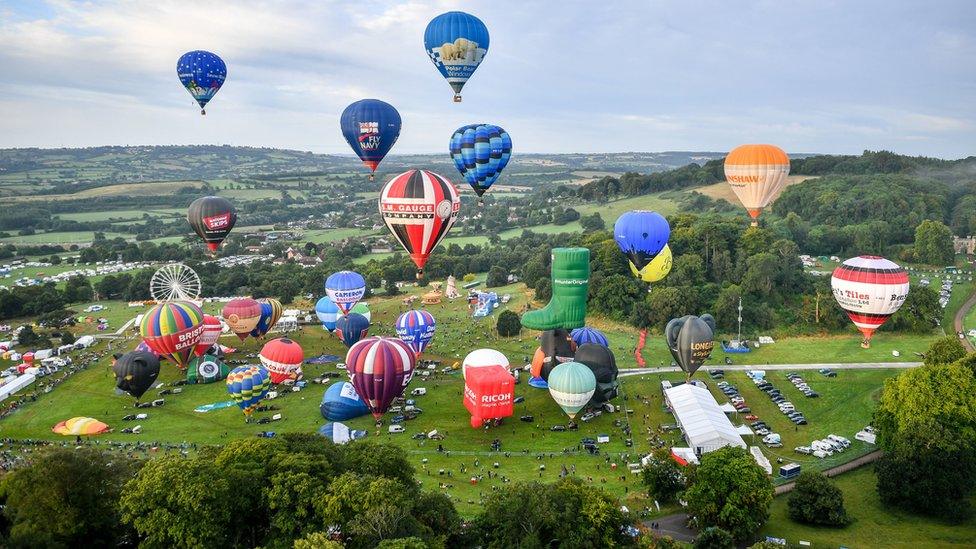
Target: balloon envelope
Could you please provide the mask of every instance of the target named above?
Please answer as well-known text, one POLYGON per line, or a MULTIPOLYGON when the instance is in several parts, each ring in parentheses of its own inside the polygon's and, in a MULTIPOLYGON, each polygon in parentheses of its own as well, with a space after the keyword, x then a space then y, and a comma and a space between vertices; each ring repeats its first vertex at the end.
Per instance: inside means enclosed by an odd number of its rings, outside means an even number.
POLYGON ((340 117, 340 127, 344 138, 363 163, 373 172, 396 142, 401 128, 401 116, 391 104, 375 99, 364 99, 348 105, 340 117))
POLYGON ((340 315, 340 309, 328 296, 324 296, 317 301, 315 308, 316 315, 324 328, 331 332, 335 329, 337 319, 340 315))
POLYGON ((379 210, 388 229, 410 256, 421 273, 431 253, 446 235, 456 221, 460 207, 460 200, 457 190, 449 180, 437 174, 424 170, 410 170, 391 179, 383 188, 379 200, 379 210))
POLYGON ((325 419, 333 421, 352 419, 370 413, 369 409, 359 396, 350 382, 338 382, 329 386, 325 392, 320 407, 320 412, 325 419))
POLYGON ((547 381, 550 394, 554 400, 570 418, 575 418, 576 414, 591 400, 596 388, 596 379, 589 367, 578 362, 567 362, 558 365, 551 372, 547 381))
POLYGON ((218 341, 223 329, 222 323, 218 318, 204 313, 203 320, 204 328, 200 338, 195 348, 194 354, 199 357, 206 353, 218 341))
POLYGON ((490 124, 475 124, 462 127, 455 131, 450 141, 449 148, 450 154, 457 170, 480 198, 498 178, 511 157, 512 143, 510 136, 503 128, 490 124))
POLYGON ((75 417, 58 423, 51 429, 54 433, 66 436, 86 436, 102 434, 110 430, 108 425, 93 418, 87 417, 75 417))
POLYGON ((543 332, 540 337, 540 346, 534 355, 531 370, 532 375, 547 380, 552 370, 561 363, 572 361, 575 351, 575 346, 570 333, 566 330, 561 328, 543 332))
POLYGON ((335 334, 348 348, 367 336, 370 323, 365 317, 357 313, 351 313, 339 318, 336 323, 335 334))
POLYGON ((227 74, 226 64, 220 57, 213 53, 201 49, 184 53, 177 62, 177 71, 178 77, 182 84, 199 105, 203 109, 219 90, 225 81, 227 74))
POLYGON ((465 407, 472 416, 472 425, 479 428, 484 420, 508 417, 513 414, 514 406, 514 393, 515 379, 504 366, 496 365, 470 369, 466 375, 463 401, 465 407))
POLYGON ((501 366, 507 370, 510 365, 508 358, 502 353, 494 349, 483 348, 475 350, 467 354, 463 360, 462 365, 462 375, 466 380, 469 370, 477 368, 495 366, 501 366))
POLYGON ((767 207, 778 195, 786 181, 790 170, 790 161, 786 153, 777 146, 765 144, 749 144, 737 147, 728 154, 724 163, 724 171, 728 182, 732 189, 752 218, 758 218, 763 208, 767 207))
POLYGON ((713 346, 714 321, 710 315, 699 317, 692 315, 688 315, 678 319, 672 319, 665 328, 665 333, 669 348, 678 366, 690 376, 694 374, 710 356, 713 346))
POLYGON ((251 298, 235 298, 228 302, 223 308, 222 315, 230 330, 242 341, 255 329, 261 318, 262 310, 260 303, 251 298))
POLYGON ((340 271, 330 275, 325 282, 325 288, 328 296, 344 315, 348 314, 351 310, 353 306, 361 300, 365 294, 366 288, 366 282, 363 276, 356 272, 350 271, 340 271))
POLYGON ((600 331, 594 328, 583 326, 585 327, 573 329, 571 332, 571 337, 574 343, 578 346, 585 344, 594 344, 608 346, 609 344, 607 337, 600 331))
POLYGON ((848 259, 835 269, 831 278, 831 286, 836 300, 865 338, 863 346, 868 347, 874 331, 901 307, 907 297, 910 287, 908 274, 902 267, 884 258, 876 256, 860 256, 848 259))
POLYGON ((187 370, 187 383, 191 384, 202 383, 212 383, 226 378, 229 373, 230 369, 219 357, 213 354, 206 354, 190 360, 187 370))
POLYGON ((113 371, 115 375, 117 388, 128 393, 138 399, 151 387, 155 384, 160 370, 160 363, 158 357, 152 353, 140 351, 133 351, 124 354, 118 358, 113 366, 113 371))
POLYGON ((483 22, 475 16, 459 11, 452 11, 440 15, 431 20, 424 33, 424 46, 428 55, 438 70, 455 92, 455 101, 459 101, 462 88, 478 67, 486 54, 489 46, 489 33, 483 22))
POLYGON ((587 366, 594 374, 597 386, 590 402, 594 404, 601 404, 608 401, 617 396, 618 390, 618 384, 617 380, 618 370, 613 352, 606 346, 593 343, 583 343, 576 351, 574 360, 587 366))
POLYGON ((162 357, 173 361, 182 370, 186 365, 204 331, 203 312, 195 304, 181 301, 173 301, 157 304, 144 314, 140 324, 140 333, 144 341, 151 349, 162 357))
POLYGON ((271 383, 277 384, 289 379, 297 379, 300 367, 304 359, 304 353, 302 347, 296 342, 288 338, 279 338, 270 341, 264 345, 260 353, 260 360, 269 373, 271 383))
POLYGON ((356 313, 362 315, 365 319, 371 323, 371 312, 367 303, 360 301, 353 306, 350 310, 350 313, 356 313))
POLYGON ((366 437, 368 433, 364 430, 354 430, 342 423, 335 422, 331 422, 324 425, 318 429, 318 434, 329 440, 335 444, 345 444, 352 440, 366 437))
POLYGON ((381 417, 389 408, 393 400, 400 396, 413 375, 415 364, 415 358, 411 349, 399 339, 379 337, 372 337, 362 340, 352 346, 346 355, 346 365, 351 381, 357 393, 367 405, 375 418, 381 417))
POLYGON ((432 340, 434 336, 436 328, 436 323, 434 318, 430 313, 425 310, 410 310, 400 315, 395 324, 397 334, 414 352, 419 357, 421 353, 425 350, 432 340))
POLYGON ((250 416, 263 398, 267 395, 271 384, 269 372, 262 366, 250 365, 236 367, 227 376, 226 383, 228 392, 246 416, 250 416))
POLYGON ((250 333, 251 336, 256 338, 265 336, 277 323, 280 319, 283 313, 283 307, 279 300, 270 298, 258 300, 262 310, 261 316, 256 327, 250 333))
POLYGON ((194 231, 207 245, 211 252, 216 252, 220 244, 224 240, 234 227, 237 218, 236 211, 232 203, 224 198, 213 196, 206 196, 194 200, 190 205, 187 212, 187 219, 194 231))
POLYGON ((614 238, 618 246, 627 257, 633 267, 640 271, 666 246, 670 233, 670 227, 667 221, 663 216, 656 212, 644 210, 633 210, 625 213, 618 218, 614 226, 614 238))
POLYGON ((659 253, 646 265, 642 269, 638 269, 634 264, 628 261, 632 274, 644 282, 651 283, 659 281, 665 278, 669 273, 673 265, 672 253, 669 246, 665 245, 659 253))

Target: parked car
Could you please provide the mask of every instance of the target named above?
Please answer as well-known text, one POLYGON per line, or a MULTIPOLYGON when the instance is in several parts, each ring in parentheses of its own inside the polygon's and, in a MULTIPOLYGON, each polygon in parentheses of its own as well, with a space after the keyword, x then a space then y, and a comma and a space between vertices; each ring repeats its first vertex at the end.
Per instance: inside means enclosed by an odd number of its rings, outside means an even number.
POLYGON ((800 446, 793 448, 795 452, 808 455, 812 454, 813 450, 813 449, 807 446, 800 446))
POLYGON ((521 415, 519 419, 524 422, 530 423, 534 421, 534 416, 532 415, 521 415))
POLYGON ((549 429, 552 431, 559 432, 566 431, 566 426, 562 425, 554 425, 549 429))

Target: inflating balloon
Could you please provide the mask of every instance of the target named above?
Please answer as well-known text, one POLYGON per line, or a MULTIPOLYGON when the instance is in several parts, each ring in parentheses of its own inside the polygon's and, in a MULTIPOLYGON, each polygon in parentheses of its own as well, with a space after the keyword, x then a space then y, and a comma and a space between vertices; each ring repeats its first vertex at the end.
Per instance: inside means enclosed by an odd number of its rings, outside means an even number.
POLYGON ((367 431, 351 429, 343 423, 331 422, 324 425, 318 429, 318 434, 329 440, 335 444, 345 444, 353 440, 363 438, 367 436, 367 431))
POLYGON ((377 420, 388 410, 394 399, 400 396, 409 382, 415 370, 415 358, 411 349, 399 339, 379 337, 371 337, 360 341, 350 348, 346 357, 346 367, 356 392, 366 404, 377 420))
POLYGON ((228 302, 222 309, 222 315, 231 332, 235 333, 240 340, 244 341, 251 332, 258 324, 261 318, 262 310, 260 303, 251 298, 235 298, 228 302))
POLYGON ((195 384, 199 383, 203 384, 215 382, 226 378, 229 373, 230 369, 219 357, 213 354, 205 354, 191 360, 188 366, 186 379, 188 384, 195 384))
POLYGON ((117 388, 130 394, 138 400, 151 387, 155 384, 160 370, 160 363, 158 358, 155 354, 141 351, 133 351, 124 354, 116 360, 112 368, 115 375, 117 388))
POLYGON ((431 342, 434 336, 436 328, 436 323, 434 317, 428 312, 424 310, 410 310, 400 315, 395 324, 397 334, 414 352, 418 358, 431 342))
POLYGON ((426 52, 436 67, 455 92, 454 101, 461 102, 461 90, 482 61, 489 47, 489 33, 483 22, 475 16, 459 11, 453 11, 436 16, 427 26, 424 36, 424 44, 426 52))
POLYGON ((484 348, 475 350, 467 354, 463 360, 462 365, 462 376, 466 379, 469 371, 472 369, 493 366, 501 366, 507 370, 510 365, 508 358, 498 350, 484 348))
POLYGON ((688 315, 670 320, 665 328, 665 338, 669 349, 677 365, 686 372, 689 379, 697 371, 710 356, 714 344, 713 340, 715 328, 715 321, 711 315, 705 314, 700 317, 688 315))
POLYGON ((471 414, 471 426, 479 429, 486 420, 497 419, 512 416, 514 407, 514 393, 515 379, 506 368, 499 365, 471 368, 466 374, 463 401, 465 407, 471 414))
POLYGON ((609 344, 607 337, 600 331, 594 328, 583 326, 585 327, 573 329, 571 332, 571 338, 576 346, 579 346, 585 344, 594 344, 608 346, 609 344))
POLYGON ((228 392, 244 413, 247 421, 257 406, 267 395, 271 384, 269 372, 263 366, 253 365, 238 366, 227 375, 226 383, 228 392))
POLYGON ((267 298, 258 300, 262 310, 260 319, 256 327, 249 333, 252 337, 257 338, 265 336, 277 323, 280 319, 283 313, 283 306, 277 299, 267 298))
POLYGON ((288 338, 279 338, 270 341, 264 345, 260 353, 260 361, 269 372, 271 383, 278 384, 290 379, 294 380, 300 377, 300 367, 304 359, 304 352, 299 344, 288 338))
POLYGON ((563 329, 544 331, 540 337, 540 346, 534 354, 530 370, 533 377, 540 378, 547 381, 551 371, 561 363, 572 361, 576 348, 570 333, 563 329))
POLYGON ((786 153, 777 146, 765 144, 749 144, 737 147, 728 154, 724 163, 724 170, 727 180, 733 191, 753 219, 752 225, 756 227, 758 218, 763 208, 767 207, 778 195, 787 180, 790 169, 790 161, 786 153))
POLYGON ((371 323, 371 312, 367 303, 360 301, 353 306, 350 310, 350 313, 356 313, 362 315, 365 319, 371 323))
POLYGON ((203 320, 204 328, 200 338, 195 348, 194 354, 199 357, 205 354, 218 341, 224 327, 219 318, 204 313, 203 320))
POLYGON ((632 274, 644 282, 650 283, 657 282, 665 278, 669 273, 673 265, 672 254, 669 246, 665 245, 657 255, 646 265, 641 269, 637 269, 633 263, 629 263, 632 274))
POLYGON ((379 200, 379 211, 388 229, 410 256, 419 269, 416 277, 420 278, 430 254, 447 234, 456 221, 460 207, 460 201, 457 190, 449 180, 435 173, 423 170, 410 170, 391 179, 383 188, 379 200))
POLYGON ((596 381, 596 389, 589 403, 596 404, 601 404, 615 398, 618 393, 618 385, 617 380, 618 370, 613 352, 607 346, 595 343, 585 343, 578 347, 575 354, 574 361, 586 365, 594 374, 596 381))
POLYGON ((330 332, 335 331, 336 322, 340 315, 340 309, 327 295, 318 300, 315 307, 315 313, 324 328, 330 332))
POLYGON ((320 412, 325 419, 332 421, 348 420, 368 414, 370 410, 358 395, 351 382, 338 382, 329 386, 324 394, 320 407, 320 412))
POLYGON ((204 331, 203 312, 193 302, 173 301, 155 305, 143 315, 140 325, 140 333, 144 341, 155 353, 173 362, 181 369, 185 368, 204 331))
POLYGON ((902 306, 909 292, 909 278, 907 272, 900 266, 884 258, 876 256, 859 256, 845 261, 834 270, 831 279, 831 286, 837 302, 864 336, 861 347, 869 349, 871 339, 875 331, 902 306))
POLYGON ((204 241, 211 252, 215 253, 219 246, 231 231, 236 223, 237 215, 233 204, 224 198, 213 196, 206 196, 194 200, 187 209, 187 220, 197 235, 204 241))
POLYGON ((392 105, 376 99, 364 99, 348 105, 340 117, 340 127, 343 135, 350 146, 360 159, 372 171, 368 179, 373 180, 377 167, 395 143, 399 135, 401 127, 401 117, 392 105))
POLYGON ((336 323, 335 334, 348 348, 367 336, 370 323, 365 317, 357 313, 351 313, 347 315, 339 318, 336 323))
POLYGON ((329 297, 344 315, 348 315, 353 306, 357 304, 363 297, 366 291, 366 282, 363 276, 356 272, 352 271, 340 271, 330 275, 325 282, 325 289, 329 297))
POLYGON ((596 388, 596 379, 590 368, 578 362, 566 362, 555 367, 549 375, 548 384, 549 391, 553 399, 572 420, 577 414, 591 400, 596 388))
POLYGON ((449 146, 450 155, 458 171, 480 198, 498 178, 511 157, 512 143, 510 136, 503 128, 490 124, 474 124, 459 128, 452 136, 449 146))
POLYGON ((177 71, 178 77, 182 84, 201 108, 201 115, 206 115, 205 107, 223 85, 227 75, 227 69, 223 60, 215 54, 204 50, 189 51, 181 56, 177 63, 177 71))

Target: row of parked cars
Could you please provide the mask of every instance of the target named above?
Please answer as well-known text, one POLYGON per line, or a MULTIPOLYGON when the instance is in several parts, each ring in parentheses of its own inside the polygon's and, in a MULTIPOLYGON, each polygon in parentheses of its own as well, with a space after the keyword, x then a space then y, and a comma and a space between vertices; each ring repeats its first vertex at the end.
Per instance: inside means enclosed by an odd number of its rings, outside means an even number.
POLYGON ((754 378, 754 382, 758 388, 769 396, 773 403, 777 405, 779 409, 790 421, 796 425, 805 425, 808 423, 804 415, 800 412, 796 410, 794 405, 786 399, 786 397, 767 380, 764 378, 754 378))
POLYGON ((814 456, 822 459, 837 453, 842 452, 851 447, 851 442, 847 438, 833 434, 830 434, 822 440, 815 440, 808 446, 799 446, 794 449, 795 452, 814 456))
POLYGON ((795 387, 808 398, 816 398, 821 395, 812 389, 803 379, 800 375, 794 372, 789 372, 786 377, 789 381, 794 384, 795 387))
POLYGON ((721 381, 716 384, 719 390, 728 397, 731 403, 739 413, 750 414, 751 410, 748 406, 736 387, 727 381, 721 381))

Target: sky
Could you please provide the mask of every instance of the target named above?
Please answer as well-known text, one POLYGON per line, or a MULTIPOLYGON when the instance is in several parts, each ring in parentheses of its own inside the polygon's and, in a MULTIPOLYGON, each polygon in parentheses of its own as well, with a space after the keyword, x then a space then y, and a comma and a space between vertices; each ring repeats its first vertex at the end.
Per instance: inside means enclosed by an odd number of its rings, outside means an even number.
POLYGON ((950 158, 976 155, 976 1, 810 0, 806 1, 532 0, 452 1, 315 1, 173 0, 133 1, 0 0, 0 147, 78 147, 108 145, 225 144, 350 153, 337 125, 342 110, 351 102, 371 96, 392 103, 403 116, 403 128, 393 153, 443 153, 455 128, 470 123, 495 123, 511 133, 515 152, 726 151, 742 143, 769 142, 790 152, 857 153, 867 149, 950 158), (423 31, 432 17, 458 8, 484 20, 492 38, 487 56, 465 88, 463 103, 453 104, 451 90, 423 51, 423 31), (203 116, 175 75, 176 59, 195 48, 217 52, 228 64, 228 79, 203 116))

